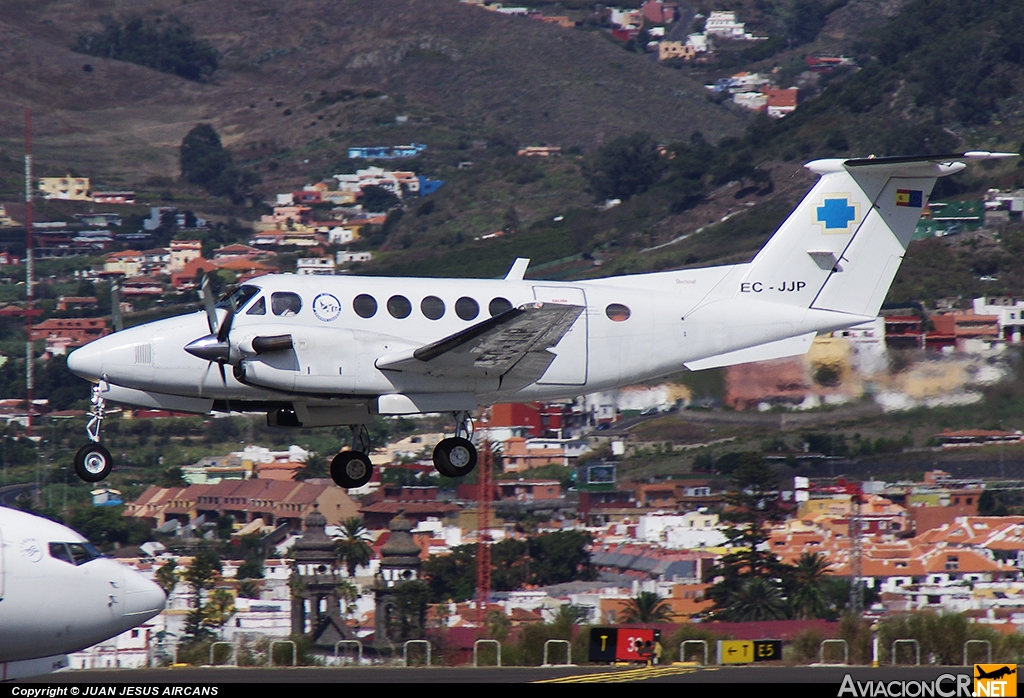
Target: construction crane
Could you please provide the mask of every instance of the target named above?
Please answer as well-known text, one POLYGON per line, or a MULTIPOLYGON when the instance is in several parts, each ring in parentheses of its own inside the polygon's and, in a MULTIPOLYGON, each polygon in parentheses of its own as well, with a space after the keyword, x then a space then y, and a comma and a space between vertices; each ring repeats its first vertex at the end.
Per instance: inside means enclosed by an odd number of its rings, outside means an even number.
MULTIPOLYGON (((489 430, 481 430, 481 437, 479 447, 479 464, 476 470, 479 488, 477 515, 477 546, 476 550, 477 578, 476 596, 478 615, 478 628, 486 628, 486 610, 491 594, 492 577, 490 528, 492 524, 493 478, 493 458, 489 430)), ((485 423, 486 416, 482 416, 481 423, 485 423)))
POLYGON ((840 479, 840 485, 844 486, 846 493, 850 495, 849 538, 850 536, 850 571, 851 577, 849 597, 849 612, 859 618, 863 612, 863 569, 862 546, 863 531, 862 518, 862 507, 864 500, 864 494, 861 485, 857 483, 846 483, 840 479))

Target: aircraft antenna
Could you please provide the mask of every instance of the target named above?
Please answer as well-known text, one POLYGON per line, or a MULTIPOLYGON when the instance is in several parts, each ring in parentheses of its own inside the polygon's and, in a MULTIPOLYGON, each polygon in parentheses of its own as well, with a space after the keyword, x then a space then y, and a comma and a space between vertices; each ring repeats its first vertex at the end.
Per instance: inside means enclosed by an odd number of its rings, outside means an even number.
POLYGON ((26 212, 26 370, 27 414, 27 434, 32 437, 33 431, 33 418, 34 378, 32 332, 33 308, 33 231, 32 208, 32 188, 33 184, 32 169, 31 140, 31 117, 30 108, 25 108, 25 190, 26 212))
MULTIPOLYGON (((490 528, 493 523, 491 514, 494 491, 492 464, 492 453, 489 429, 479 429, 480 439, 480 459, 477 467, 479 488, 478 505, 478 532, 476 556, 477 568, 477 592, 478 628, 482 629, 486 628, 486 619, 487 605, 491 595, 492 573, 491 560, 491 543, 490 528)), ((479 426, 484 426, 488 420, 483 415, 479 426)))

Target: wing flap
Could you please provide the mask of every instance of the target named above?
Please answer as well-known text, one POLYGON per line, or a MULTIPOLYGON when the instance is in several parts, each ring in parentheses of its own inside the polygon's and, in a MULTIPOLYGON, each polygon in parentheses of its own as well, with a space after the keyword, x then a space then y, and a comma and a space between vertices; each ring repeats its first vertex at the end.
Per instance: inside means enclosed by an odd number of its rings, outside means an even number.
POLYGON ((439 377, 484 377, 503 376, 522 362, 524 371, 517 371, 517 382, 526 379, 530 382, 540 377, 555 356, 546 350, 557 344, 584 310, 582 306, 545 303, 536 303, 511 309, 452 335, 415 349, 379 357, 375 363, 379 370, 410 372, 439 377))

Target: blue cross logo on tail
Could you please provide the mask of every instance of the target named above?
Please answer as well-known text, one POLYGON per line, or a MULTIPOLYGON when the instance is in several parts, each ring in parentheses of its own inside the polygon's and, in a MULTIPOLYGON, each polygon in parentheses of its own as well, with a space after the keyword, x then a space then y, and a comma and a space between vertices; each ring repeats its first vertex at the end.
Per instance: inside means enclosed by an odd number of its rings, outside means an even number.
POLYGON ((823 234, 839 234, 851 232, 851 226, 858 218, 858 207, 856 203, 851 203, 849 197, 844 195, 840 195, 832 197, 826 197, 820 206, 815 207, 815 222, 823 225, 823 234))

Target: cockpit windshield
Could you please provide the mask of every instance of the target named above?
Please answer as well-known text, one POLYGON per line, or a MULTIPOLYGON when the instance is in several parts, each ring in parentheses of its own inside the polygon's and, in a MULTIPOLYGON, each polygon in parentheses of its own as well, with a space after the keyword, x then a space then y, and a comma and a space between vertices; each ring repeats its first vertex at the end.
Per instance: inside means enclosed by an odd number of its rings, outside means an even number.
POLYGON ((216 308, 230 309, 233 303, 236 312, 240 310, 260 291, 259 287, 251 285, 244 285, 237 288, 229 294, 227 294, 216 303, 216 308))
POLYGON ((76 542, 49 542, 49 550, 51 557, 78 566, 103 556, 92 544, 86 542, 80 543, 76 542))

